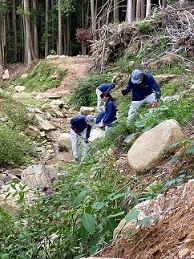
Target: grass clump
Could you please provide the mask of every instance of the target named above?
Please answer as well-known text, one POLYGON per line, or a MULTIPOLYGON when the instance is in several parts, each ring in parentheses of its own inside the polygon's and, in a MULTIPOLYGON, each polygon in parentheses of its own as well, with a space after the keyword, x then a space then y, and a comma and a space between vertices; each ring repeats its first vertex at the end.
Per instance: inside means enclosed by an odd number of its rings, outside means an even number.
POLYGON ((154 23, 149 21, 138 21, 136 24, 138 28, 138 31, 143 34, 149 33, 152 29, 153 30, 154 23))
POLYGON ((27 127, 29 122, 27 109, 26 109, 25 105, 9 96, 4 94, 1 94, 0 96, 2 99, 2 101, 0 105, 0 109, 3 114, 8 118, 8 120, 7 125, 8 123, 10 127, 19 129, 20 130, 25 130, 27 127))
POLYGON ((51 65, 46 61, 41 61, 35 68, 27 77, 28 78, 21 78, 21 77, 15 80, 12 84, 17 85, 17 84, 26 86, 26 92, 30 92, 35 90, 44 92, 43 91, 59 86, 60 83, 67 72, 67 70, 61 70, 51 65))
POLYGON ((34 148, 30 139, 16 130, 17 129, 12 129, 6 125, 1 124, 0 122, 0 151, 1 149, 0 156, 0 165, 2 166, 12 164, 19 165, 23 165, 29 162, 30 157, 34 156, 34 148))
POLYGON ((81 106, 95 106, 96 104, 96 87, 100 84, 106 82, 110 83, 112 79, 112 73, 107 73, 99 75, 97 74, 92 74, 85 79, 84 81, 80 82, 76 88, 75 89, 74 93, 70 99, 70 103, 74 105, 77 110, 79 110, 81 106))

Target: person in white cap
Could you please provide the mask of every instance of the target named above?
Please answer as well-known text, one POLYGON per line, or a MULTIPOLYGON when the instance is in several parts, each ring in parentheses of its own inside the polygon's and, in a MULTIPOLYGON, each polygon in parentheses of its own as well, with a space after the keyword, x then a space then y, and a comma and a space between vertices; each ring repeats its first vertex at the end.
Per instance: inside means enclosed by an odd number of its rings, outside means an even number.
POLYGON ((76 162, 77 160, 78 162, 78 147, 77 143, 78 141, 78 137, 81 136, 82 138, 82 148, 83 146, 82 153, 82 159, 84 158, 87 151, 87 148, 88 140, 90 136, 90 132, 92 127, 95 123, 94 118, 92 115, 78 115, 70 120, 71 127, 70 132, 71 136, 72 150, 73 156, 76 162))
POLYGON ((132 101, 128 112, 127 125, 129 125, 131 121, 137 113, 138 108, 142 106, 145 103, 151 104, 149 105, 154 108, 158 106, 158 99, 159 99, 161 95, 161 91, 159 86, 152 75, 148 73, 143 72, 142 70, 136 69, 134 69, 128 81, 127 85, 125 89, 121 90, 121 92, 124 96, 128 94, 131 90, 132 94, 132 101))

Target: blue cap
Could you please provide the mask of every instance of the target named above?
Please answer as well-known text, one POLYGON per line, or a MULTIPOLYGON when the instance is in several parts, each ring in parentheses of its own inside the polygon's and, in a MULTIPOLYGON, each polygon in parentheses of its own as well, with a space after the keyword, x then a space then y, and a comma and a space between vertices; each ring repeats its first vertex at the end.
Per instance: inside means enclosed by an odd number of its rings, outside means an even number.
POLYGON ((131 75, 131 82, 135 84, 138 84, 142 78, 142 76, 143 72, 141 70, 137 69, 133 70, 133 71, 131 75))

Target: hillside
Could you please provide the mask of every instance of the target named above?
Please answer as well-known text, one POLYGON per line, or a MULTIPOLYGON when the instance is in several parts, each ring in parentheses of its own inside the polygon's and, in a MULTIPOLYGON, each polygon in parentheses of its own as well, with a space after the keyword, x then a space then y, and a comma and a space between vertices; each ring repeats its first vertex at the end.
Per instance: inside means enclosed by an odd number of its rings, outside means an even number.
MULTIPOLYGON (((123 135, 109 153, 95 147, 92 151, 97 153, 89 154, 89 159, 85 162, 75 165, 69 162, 72 158, 71 151, 58 151, 57 144, 59 135, 64 132, 69 134, 69 119, 80 112, 70 106, 67 116, 63 118, 55 116, 55 123, 61 126, 56 129, 47 133, 43 140, 44 146, 52 146, 54 155, 49 159, 42 155, 42 159, 45 165, 59 165, 64 176, 63 183, 57 183, 56 193, 45 198, 36 213, 35 206, 32 211, 26 209, 25 213, 29 216, 28 221, 29 235, 25 235, 36 244, 38 252, 33 258, 41 258, 39 251, 41 242, 42 251, 48 252, 42 258, 65 258, 69 259, 83 257, 86 253, 98 258, 126 258, 130 259, 161 258, 194 258, 194 197, 193 193, 194 183, 194 152, 185 153, 187 146, 183 144, 175 153, 166 153, 162 160, 154 167, 143 174, 138 174, 131 169, 128 163, 126 147, 123 143, 124 139, 123 135), (84 236, 82 244, 81 240, 85 233, 80 222, 82 210, 90 213, 93 202, 101 201, 106 195, 110 198, 115 189, 109 189, 110 193, 106 194, 107 185, 112 182, 118 184, 123 180, 125 188, 135 196, 120 198, 124 200, 124 210, 126 214, 138 194, 145 194, 142 208, 138 208, 141 212, 141 220, 151 216, 151 221, 143 224, 139 228, 133 220, 131 228, 127 228, 126 223, 117 221, 119 227, 114 232, 114 238, 112 244, 107 243, 106 239, 98 240, 103 249, 93 254, 89 249, 91 240, 95 233, 86 235, 87 243, 84 236), (61 239, 53 239, 48 235, 60 234, 61 239), (165 191, 161 192, 160 183, 166 183, 165 191), (47 245, 52 243, 51 248, 54 254, 49 254, 47 245), (45 237, 48 238, 46 245, 42 245, 45 237), (180 159, 169 161, 177 155, 180 159), (67 171, 71 173, 65 179, 67 171), (38 235, 41 231, 46 235, 38 235), (37 239, 32 237, 35 232, 37 239), (127 233, 122 233, 124 228, 127 233), (98 196, 99 192, 103 196, 98 196)), ((117 84, 114 94, 124 106, 125 110, 130 101, 123 100, 120 90, 124 88, 130 71, 137 66, 153 74, 160 82, 164 97, 170 97, 167 95, 179 95, 186 90, 185 100, 189 97, 193 102, 193 67, 194 61, 192 56, 188 58, 185 45, 178 45, 178 25, 174 28, 175 33, 172 37, 173 22, 181 16, 180 24, 184 27, 187 20, 192 21, 188 24, 193 26, 193 19, 192 15, 188 16, 188 10, 181 13, 170 9, 163 13, 163 23, 169 25, 164 31, 173 38, 171 42, 162 41, 168 37, 162 37, 159 32, 160 37, 152 32, 144 37, 138 34, 136 30, 128 47, 124 51, 122 57, 119 61, 118 51, 112 59, 110 63, 106 65, 105 73, 118 72, 123 76, 117 84), (150 41, 153 44, 150 49, 150 41), (164 17, 169 17, 165 21, 164 17), (165 75, 165 80, 161 79, 165 75), (160 44, 163 44, 163 50, 160 44)), ((58 87, 43 92, 39 91, 31 92, 15 92, 13 97, 23 101, 30 96, 35 99, 39 98, 46 104, 50 102, 49 98, 59 100, 68 100, 74 93, 74 89, 79 86, 79 80, 85 80, 90 73, 89 68, 99 63, 97 56, 89 57, 66 57, 62 60, 60 56, 52 56, 45 60, 50 64, 63 70, 68 70, 66 74, 58 87)), ((194 134, 194 117, 192 117, 180 127, 189 140, 193 140, 194 134)), ((112 211, 107 210, 108 215, 102 211, 102 218, 96 231, 102 231, 103 225, 99 225, 116 209, 107 198, 107 206, 113 207, 112 211)), ((28 73, 23 66, 16 69, 12 66, 12 76, 28 73)), ((95 85, 90 85, 91 93, 95 91, 95 85)), ((16 240, 16 248, 19 241, 24 240, 22 236, 16 240)), ((183 38, 185 32, 181 31, 179 38, 183 38)), ((189 30, 190 41, 192 32, 193 31, 189 30)), ((124 113, 121 107, 119 112, 124 113)), ((138 135, 142 133, 140 128, 138 135)), ((44 103, 41 107, 45 107, 44 103)))

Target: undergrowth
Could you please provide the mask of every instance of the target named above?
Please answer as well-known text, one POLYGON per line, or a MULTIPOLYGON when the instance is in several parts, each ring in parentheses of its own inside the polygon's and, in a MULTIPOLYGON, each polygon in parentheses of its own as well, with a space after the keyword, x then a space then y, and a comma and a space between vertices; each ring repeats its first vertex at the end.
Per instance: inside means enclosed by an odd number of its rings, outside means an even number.
MULTIPOLYGON (((183 183, 189 176, 181 173, 175 178, 165 183, 159 182, 150 185, 135 195, 128 191, 132 184, 125 176, 115 169, 115 161, 111 155, 111 149, 116 145, 121 152, 125 147, 122 140, 129 135, 138 135, 154 127, 163 121, 174 118, 183 126, 193 115, 194 111, 193 96, 190 92, 183 96, 178 93, 182 87, 176 82, 170 83, 166 82, 160 85, 164 86, 162 98, 169 95, 179 94, 179 97, 160 99, 158 108, 152 109, 145 105, 139 109, 138 115, 132 121, 130 127, 125 126, 130 100, 130 96, 118 98, 118 122, 106 133, 104 138, 96 140, 90 148, 87 156, 83 162, 76 164, 64 163, 60 165, 59 171, 60 175, 53 184, 51 192, 44 195, 40 191, 35 194, 39 197, 30 204, 24 199, 26 193, 21 187, 19 200, 20 210, 13 218, 0 207, 0 258, 72 258, 77 259, 84 256, 92 255, 112 241, 112 235, 115 228, 124 216, 128 221, 137 217, 138 212, 130 211, 126 216, 125 205, 127 197, 135 197, 130 205, 134 206, 141 201, 152 199, 174 184, 178 185, 183 183)), ((7 103, 1 107, 13 123, 11 128, 8 124, 0 126, 0 146, 2 153, 0 157, 0 164, 13 163, 24 164, 26 157, 30 156, 33 150, 30 141, 15 130, 19 124, 21 129, 27 125, 25 114, 22 106, 7 103), (16 113, 14 117, 12 112, 16 113)), ((126 73, 127 77, 136 66, 147 67, 143 62, 152 58, 154 48, 154 54, 160 57, 161 52, 165 49, 168 41, 164 35, 158 33, 159 39, 155 42, 151 38, 135 53, 125 53, 115 64, 119 72, 126 73)), ((59 71, 55 67, 47 66, 45 62, 41 62, 34 71, 25 79, 20 78, 13 83, 26 85, 27 91, 37 90, 42 91, 58 86, 65 71, 59 71), (54 81, 52 77, 57 75, 54 81)), ((96 106, 96 88, 100 83, 112 81, 112 74, 107 70, 102 74, 91 74, 84 80, 78 84, 70 101, 78 110, 81 106, 96 106)), ((176 61, 153 70, 154 74, 168 72, 181 75, 185 70, 186 66, 176 61)), ((145 25, 141 22, 138 29, 147 32, 151 29, 149 22, 145 25)), ((185 151, 189 154, 194 154, 193 145, 185 151)), ((139 222, 139 226, 150 221, 146 218, 143 222, 139 222)))
POLYGON ((25 78, 20 77, 14 81, 13 80, 12 85, 23 85, 26 87, 25 91, 28 92, 34 91, 36 90, 42 92, 48 89, 54 88, 58 86, 67 72, 67 70, 61 70, 51 65, 46 61, 40 61, 38 64, 30 74, 25 78))

